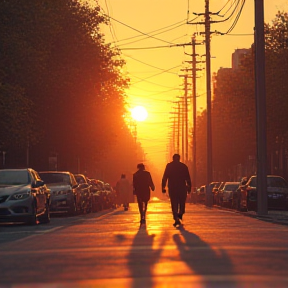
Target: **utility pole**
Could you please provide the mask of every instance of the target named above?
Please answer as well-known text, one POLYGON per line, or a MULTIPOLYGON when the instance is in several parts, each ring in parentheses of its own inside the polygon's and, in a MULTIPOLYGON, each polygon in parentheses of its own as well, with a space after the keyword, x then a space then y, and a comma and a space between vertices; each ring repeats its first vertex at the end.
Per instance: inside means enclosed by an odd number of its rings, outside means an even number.
POLYGON ((192 182, 195 188, 197 187, 197 173, 196 168, 197 170, 197 166, 196 159, 197 161, 196 154, 196 126, 196 121, 197 117, 196 112, 197 114, 196 97, 196 45, 195 34, 192 38, 192 89, 193 117, 193 130, 192 134, 193 138, 193 147, 192 156, 193 154, 192 161, 193 165, 192 170, 192 176, 193 182, 192 182))
POLYGON ((209 4, 209 0, 205 0, 205 36, 206 58, 206 73, 207 105, 207 143, 207 174, 206 197, 206 206, 213 206, 212 199, 212 192, 211 188, 209 184, 213 181, 212 150, 212 136, 211 113, 211 65, 210 42, 210 17, 209 4))
POLYGON ((184 97, 183 101, 182 118, 182 152, 183 158, 185 163, 188 164, 188 139, 188 77, 187 73, 188 69, 181 69, 186 71, 186 74, 182 75, 180 75, 180 77, 184 77, 184 97))
POLYGON ((257 215, 268 215, 267 198, 267 150, 266 123, 266 100, 265 77, 265 49, 264 26, 264 5, 263 0, 255 0, 255 80, 256 102, 256 111, 257 145, 257 207, 257 215))
POLYGON ((188 95, 188 83, 187 81, 188 77, 186 73, 184 80, 185 78, 185 85, 184 102, 184 107, 185 125, 185 163, 188 164, 188 103, 187 99, 188 95))
POLYGON ((196 45, 202 45, 203 43, 204 42, 198 43, 196 43, 196 39, 194 34, 191 40, 192 46, 192 54, 190 54, 184 53, 190 56, 192 56, 192 61, 186 61, 187 63, 192 64, 192 69, 186 69, 192 71, 192 76, 191 74, 192 82, 192 115, 193 122, 192 139, 192 149, 191 153, 192 157, 192 182, 195 188, 196 186, 197 188, 197 166, 196 147, 196 132, 197 110, 197 106, 196 102, 197 97, 196 92, 196 79, 197 77, 196 72, 202 69, 197 69, 196 67, 197 63, 200 63, 204 61, 197 61, 195 57, 199 55, 197 54, 196 53, 196 45))
POLYGON ((184 131, 185 130, 184 127, 185 124, 184 123, 183 106, 183 102, 184 102, 182 99, 182 106, 179 112, 180 114, 181 112, 181 129, 182 127, 181 131, 182 129, 181 136, 182 136, 181 139, 182 142, 181 149, 182 152, 181 153, 183 158, 184 158, 185 152, 185 146, 184 131))

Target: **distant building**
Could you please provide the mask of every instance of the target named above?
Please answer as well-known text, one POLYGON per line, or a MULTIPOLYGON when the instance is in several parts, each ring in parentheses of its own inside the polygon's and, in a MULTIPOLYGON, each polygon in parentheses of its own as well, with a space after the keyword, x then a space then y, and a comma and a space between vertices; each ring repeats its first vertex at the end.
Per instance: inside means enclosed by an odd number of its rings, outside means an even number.
POLYGON ((236 49, 234 53, 232 55, 232 69, 234 70, 238 69, 241 63, 241 62, 245 56, 246 55, 250 53, 251 53, 251 49, 246 49, 246 48, 244 49, 236 49))

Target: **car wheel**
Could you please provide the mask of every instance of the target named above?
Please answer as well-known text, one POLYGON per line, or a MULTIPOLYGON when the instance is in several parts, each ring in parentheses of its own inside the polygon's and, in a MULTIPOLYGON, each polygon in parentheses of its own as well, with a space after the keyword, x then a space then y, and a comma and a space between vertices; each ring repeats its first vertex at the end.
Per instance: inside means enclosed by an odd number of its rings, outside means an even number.
POLYGON ((48 203, 46 203, 45 206, 45 213, 39 217, 39 222, 45 224, 50 223, 50 211, 48 203))

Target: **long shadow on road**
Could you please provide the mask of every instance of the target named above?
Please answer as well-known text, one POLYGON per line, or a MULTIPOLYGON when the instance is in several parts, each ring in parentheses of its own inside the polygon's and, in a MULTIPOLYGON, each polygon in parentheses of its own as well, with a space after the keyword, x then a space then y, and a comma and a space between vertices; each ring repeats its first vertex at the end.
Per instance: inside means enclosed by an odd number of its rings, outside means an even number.
POLYGON ((139 227, 139 230, 133 240, 132 246, 128 256, 128 265, 133 281, 131 288, 137 288, 142 287, 149 288, 153 287, 153 278, 152 280, 153 271, 152 271, 154 264, 158 262, 162 249, 156 249, 158 250, 153 249, 153 243, 155 235, 154 234, 150 235, 148 233, 145 226, 139 227))
MULTIPOLYGON (((178 248, 181 258, 190 268, 194 272, 196 276, 202 276, 203 280, 203 287, 210 287, 214 283, 213 278, 215 280, 217 277, 217 287, 227 287, 227 279, 224 278, 227 275, 231 276, 234 275, 233 269, 233 265, 230 259, 225 250, 215 250, 199 237, 195 234, 186 230, 183 225, 179 228, 180 234, 173 235, 173 239, 178 248), (220 279, 222 275, 223 279, 220 279)), ((231 282, 231 277, 229 277, 229 287, 235 287, 233 282, 231 282)))

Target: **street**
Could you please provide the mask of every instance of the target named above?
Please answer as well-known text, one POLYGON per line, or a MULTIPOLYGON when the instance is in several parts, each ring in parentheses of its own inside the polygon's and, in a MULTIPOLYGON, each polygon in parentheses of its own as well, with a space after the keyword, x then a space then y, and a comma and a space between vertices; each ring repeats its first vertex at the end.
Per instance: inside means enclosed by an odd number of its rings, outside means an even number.
POLYGON ((107 210, 103 212, 71 217, 52 217, 50 224, 33 226, 21 225, 0 225, 0 288, 46 287, 131 287, 135 288, 172 287, 288 287, 288 226, 264 221, 233 211, 208 207, 198 204, 187 204, 182 226, 178 229, 173 227, 172 213, 169 203, 161 200, 154 200, 149 203, 147 215, 147 224, 139 228, 139 216, 137 204, 133 202, 127 212, 120 208, 107 210))

